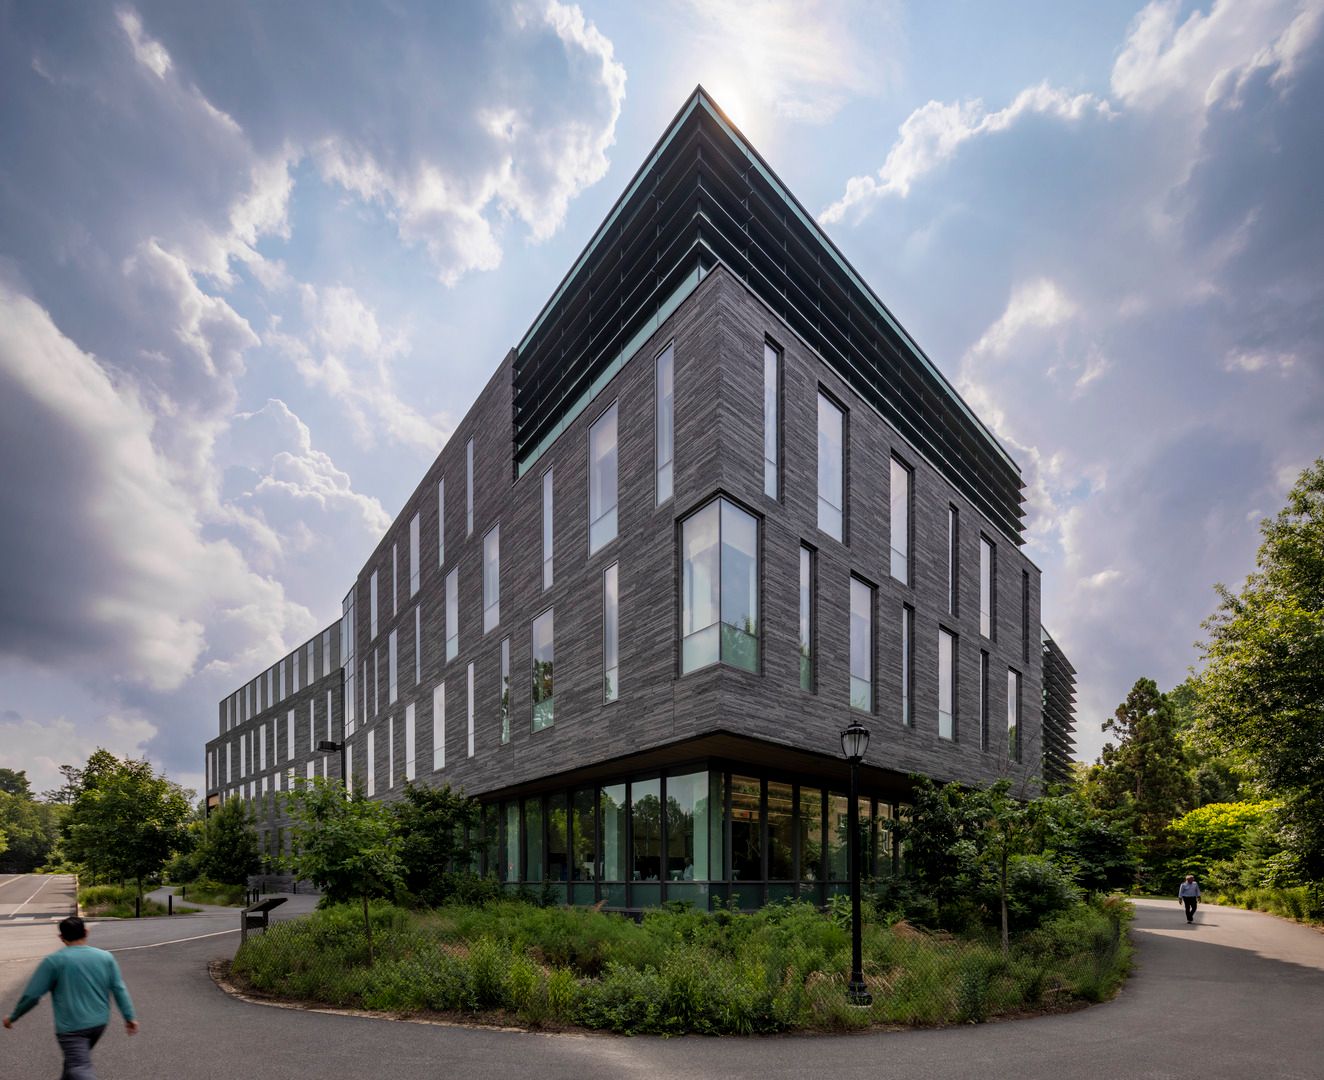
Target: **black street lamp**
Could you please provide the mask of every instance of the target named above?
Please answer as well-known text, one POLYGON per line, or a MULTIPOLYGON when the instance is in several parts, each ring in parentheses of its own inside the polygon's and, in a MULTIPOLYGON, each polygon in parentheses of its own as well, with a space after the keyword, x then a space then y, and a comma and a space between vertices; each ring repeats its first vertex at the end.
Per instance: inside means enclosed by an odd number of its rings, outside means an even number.
POLYGON ((848 849, 852 912, 852 968, 848 990, 850 1004, 868 1007, 873 1002, 862 975, 861 877, 860 870, 858 795, 858 767, 867 750, 870 733, 858 720, 854 720, 840 734, 842 751, 850 766, 848 813, 848 849))
POLYGON ((347 739, 337 742, 329 740, 323 740, 318 743, 316 748, 318 752, 327 753, 339 752, 341 761, 341 775, 342 785, 348 790, 346 753, 347 739))

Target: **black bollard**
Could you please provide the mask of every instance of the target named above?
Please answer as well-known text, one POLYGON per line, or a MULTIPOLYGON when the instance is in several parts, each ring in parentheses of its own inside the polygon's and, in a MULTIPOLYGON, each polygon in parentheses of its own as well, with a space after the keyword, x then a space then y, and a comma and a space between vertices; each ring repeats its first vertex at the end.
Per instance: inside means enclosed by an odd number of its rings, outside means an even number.
POLYGON ((167 901, 168 915, 173 915, 173 894, 168 894, 167 901))
POLYGON ((135 918, 141 918, 141 897, 136 895, 135 898, 135 918))

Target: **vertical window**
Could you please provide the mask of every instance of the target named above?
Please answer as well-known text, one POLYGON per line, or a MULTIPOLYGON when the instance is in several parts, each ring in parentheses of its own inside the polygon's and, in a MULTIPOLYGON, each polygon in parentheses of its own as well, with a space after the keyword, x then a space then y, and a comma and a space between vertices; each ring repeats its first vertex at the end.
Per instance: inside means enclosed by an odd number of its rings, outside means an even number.
POLYGON ((278 680, 279 700, 283 700, 287 697, 286 688, 286 665, 283 659, 278 665, 278 680))
POLYGON ((263 772, 267 767, 267 727, 266 723, 262 723, 258 728, 260 753, 258 770, 263 772))
MULTIPOLYGON (((316 648, 316 641, 308 641, 307 650, 307 660, 306 685, 310 685, 316 678, 315 670, 316 648)), ((323 675, 328 674, 324 671, 323 675)))
POLYGON ((618 447, 617 404, 613 404, 591 427, 588 434, 589 478, 589 553, 593 553, 617 537, 618 447))
POLYGON ((421 682, 421 666, 422 648, 421 625, 421 604, 417 604, 415 608, 414 633, 414 664, 415 686, 421 682))
POLYGON ((543 585, 544 591, 553 585, 553 543, 554 539, 553 516, 553 470, 549 468, 542 476, 542 553, 543 585))
POLYGON ((1028 663, 1030 651, 1030 616, 1029 611, 1030 603, 1029 599, 1030 583, 1028 571, 1022 570, 1021 605, 1021 622, 1023 661, 1028 663))
POLYGON ((989 654, 981 649, 979 656, 978 690, 979 702, 980 745, 982 750, 987 751, 990 745, 989 726, 989 707, 988 692, 989 654))
POLYGON ((994 639, 994 617, 996 598, 995 580, 996 568, 996 553, 992 542, 981 536, 980 541, 980 632, 985 638, 994 639))
POLYGON ((756 519, 725 499, 717 499, 686 519, 682 527, 682 674, 719 662, 754 671, 758 670, 758 527, 756 519))
POLYGON ((397 677, 398 663, 398 631, 393 629, 389 634, 388 643, 388 704, 394 704, 398 697, 398 681, 397 677))
POLYGON ((410 593, 411 597, 418 592, 420 581, 420 517, 417 512, 411 519, 410 526, 409 569, 410 593))
MULTIPOLYGON (((355 652, 356 623, 355 616, 355 592, 352 588, 342 602, 342 608, 340 658, 342 666, 352 669, 355 652)), ((283 663, 281 674, 282 698, 284 695, 283 663)))
POLYGON ((1007 682, 1007 720, 1008 752, 1010 759, 1017 762, 1021 760, 1020 720, 1021 677, 1017 671, 1009 668, 1007 682))
POLYGON ((497 524, 484 536, 483 553, 483 617, 484 633, 494 629, 500 622, 499 606, 500 590, 500 528, 497 524))
POLYGON ((845 474, 844 415, 843 410, 821 392, 818 397, 818 528, 839 541, 844 539, 844 478, 845 474))
POLYGON ((398 613, 398 542, 393 542, 392 551, 392 581, 391 612, 393 618, 398 613))
POLYGON ((554 681, 553 677, 554 659, 554 634, 553 611, 549 608, 534 620, 532 626, 532 699, 533 705, 532 730, 537 731, 552 725, 554 717, 554 681))
POLYGON ((913 639, 914 609, 905 604, 902 609, 901 632, 901 719, 904 726, 913 726, 913 639))
POLYGON ((438 480, 437 495, 438 548, 438 567, 444 566, 445 560, 445 482, 444 477, 438 480))
POLYGON ((872 642, 873 588, 853 575, 850 580, 850 704, 852 708, 868 712, 873 710, 873 647, 872 642))
POLYGON ((432 722, 433 770, 439 770, 445 767, 446 706, 445 685, 443 681, 434 688, 432 701, 433 709, 432 722))
POLYGON ((471 437, 466 444, 466 535, 471 535, 474 527, 474 444, 471 437))
POLYGON ((475 671, 475 664, 471 661, 467 666, 466 682, 467 696, 467 753, 469 757, 473 757, 475 753, 475 687, 474 683, 475 671))
POLYGON ((813 578, 813 561, 814 553, 810 548, 802 546, 799 553, 799 647, 800 685, 803 690, 812 691, 814 687, 813 654, 813 619, 814 615, 813 578))
MULTIPOLYGON (((378 571, 374 570, 370 577, 370 639, 376 639, 378 632, 378 571)), ((297 657, 296 660, 296 669, 295 688, 297 691, 297 657)))
POLYGON ((391 716, 387 721, 388 745, 388 766, 386 788, 388 792, 395 784, 395 720, 391 716))
POLYGON ((673 490, 674 426, 674 355, 673 348, 670 344, 665 351, 656 358, 656 499, 658 506, 671 498, 673 490))
POLYGON ((605 703, 617 700, 619 693, 619 611, 618 564, 613 564, 604 571, 603 582, 603 690, 605 703))
MULTIPOLYGON (((308 717, 309 723, 309 753, 314 753, 317 741, 315 730, 315 701, 310 700, 308 717)), ((294 715, 292 711, 290 715, 292 721, 294 715)))
POLYGON ((322 639, 323 649, 323 677, 330 674, 332 665, 332 631, 329 629, 324 631, 322 639))
POLYGON ((365 656, 362 666, 362 720, 366 723, 370 715, 367 706, 367 693, 369 684, 368 673, 368 660, 365 656))
POLYGON ((771 343, 764 341, 763 427, 764 492, 776 500, 779 496, 780 396, 780 353, 771 343))
POLYGON ((372 662, 373 700, 373 713, 374 717, 379 713, 380 709, 379 689, 380 669, 380 648, 378 647, 373 650, 372 662))
POLYGON ((301 653, 297 649, 292 655, 292 692, 297 693, 300 687, 300 681, 301 653))
POLYGON ((458 652, 459 627, 458 622, 458 567, 454 567, 448 574, 446 578, 446 610, 446 658, 448 662, 454 659, 458 652))
POLYGON ((890 522, 891 576, 905 584, 910 584, 909 566, 911 505, 912 491, 912 472, 910 468, 894 457, 891 460, 890 485, 890 522))
POLYGON ((947 571, 948 575, 947 594, 948 612, 953 615, 958 614, 959 594, 959 512, 955 506, 949 504, 948 513, 948 548, 947 571))
POLYGON ((366 749, 366 795, 371 798, 375 795, 375 730, 369 730, 367 734, 366 749))
MULTIPOLYGON (((287 760, 292 760, 295 756, 295 714, 293 710, 290 710, 287 717, 286 736, 287 734, 287 760)), ((313 748, 310 742, 310 753, 313 748)))
POLYGON ((955 735, 956 681, 956 648, 954 635, 940 628, 938 644, 938 733, 940 738, 954 741, 955 735))
POLYGON ((501 743, 506 744, 510 740, 510 643, 509 638, 504 638, 501 644, 501 688, 500 707, 501 729, 501 743))

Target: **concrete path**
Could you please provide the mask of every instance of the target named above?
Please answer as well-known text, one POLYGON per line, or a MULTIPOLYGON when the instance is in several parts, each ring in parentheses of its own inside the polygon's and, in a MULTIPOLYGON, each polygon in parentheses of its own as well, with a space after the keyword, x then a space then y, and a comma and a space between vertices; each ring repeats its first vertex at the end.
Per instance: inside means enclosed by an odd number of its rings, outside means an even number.
MULTIPOLYGON (((513 1073, 536 1073, 540 1080, 675 1077, 730 1080, 812 1076, 963 1080, 1126 1080, 1319 1079, 1324 1070, 1324 934, 1267 916, 1207 905, 1189 927, 1175 902, 1137 901, 1137 971, 1117 1001, 1063 1016, 942 1030, 831 1037, 625 1039, 603 1036, 553 1036, 410 1024, 271 1008, 232 1000, 213 987, 204 969, 207 959, 233 951, 235 915, 106 923, 93 927, 94 942, 117 953, 143 1019, 143 1033, 130 1041, 116 1024, 96 1051, 102 1079, 292 1077, 330 1070, 339 1080, 451 1076, 474 1080, 508 1080, 513 1073)), ((0 1078, 55 1075, 59 1066, 46 1005, 9 1032, 0 1031, 0 1078)), ((46 950, 51 927, 0 926, 0 1000, 7 1009, 37 958, 46 950)))
POLYGON ((24 921, 28 922, 63 918, 75 912, 75 878, 70 875, 0 875, 0 924, 24 921))

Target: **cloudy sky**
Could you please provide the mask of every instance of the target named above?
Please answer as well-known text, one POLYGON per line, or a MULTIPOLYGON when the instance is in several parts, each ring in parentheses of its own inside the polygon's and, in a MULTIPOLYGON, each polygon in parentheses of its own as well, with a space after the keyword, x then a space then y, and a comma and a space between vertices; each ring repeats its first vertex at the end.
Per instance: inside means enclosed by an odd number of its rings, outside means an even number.
POLYGON ((1217 581, 1237 582, 1251 564, 1260 516, 1277 510, 1295 474, 1324 449, 1324 0, 1223 0, 1075 5, 1033 0, 994 14, 983 4, 736 2, 445 4, 96 3, 0 0, 0 765, 27 768, 39 788, 98 745, 150 758, 195 788, 219 697, 334 618, 356 570, 506 350, 518 339, 689 91, 704 82, 1018 459, 1028 480, 1031 555, 1045 571, 1044 620, 1081 670, 1080 751, 1097 754, 1100 723, 1139 674, 1170 686, 1185 675, 1217 581))

